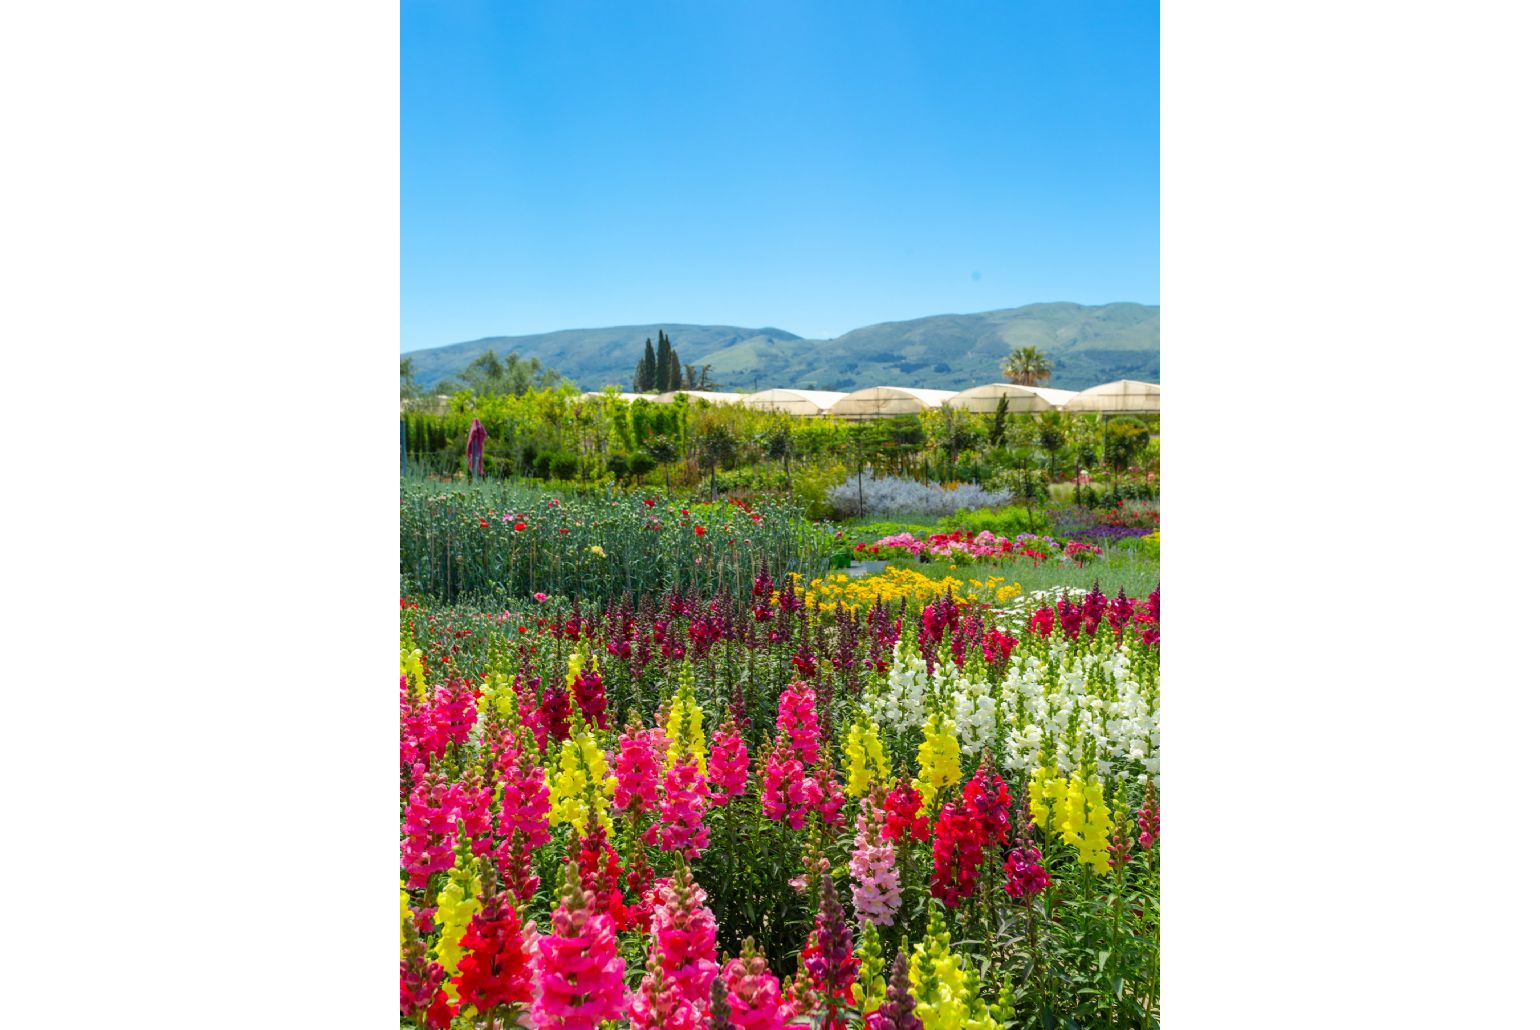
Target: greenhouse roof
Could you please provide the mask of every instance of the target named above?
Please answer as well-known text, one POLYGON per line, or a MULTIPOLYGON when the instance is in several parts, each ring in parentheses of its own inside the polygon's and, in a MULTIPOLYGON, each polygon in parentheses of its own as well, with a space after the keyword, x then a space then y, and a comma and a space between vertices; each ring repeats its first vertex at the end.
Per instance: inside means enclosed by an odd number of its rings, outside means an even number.
POLYGON ((954 391, 892 386, 878 386, 850 393, 828 408, 827 415, 857 419, 912 414, 937 408, 954 395, 954 391))
POLYGON ((1072 412, 1129 413, 1158 413, 1160 409, 1160 385, 1151 383, 1129 380, 1119 380, 1090 388, 1077 394, 1064 405, 1064 410, 1072 412))
POLYGON ((844 392, 777 388, 764 390, 749 395, 742 401, 747 407, 798 415, 823 415, 834 403, 847 396, 844 392))
POLYGON ((947 406, 982 414, 994 413, 1002 396, 1007 398, 1008 413, 1029 413, 1056 410, 1077 394, 1073 391, 1006 383, 995 383, 971 388, 958 393, 946 402, 947 406))

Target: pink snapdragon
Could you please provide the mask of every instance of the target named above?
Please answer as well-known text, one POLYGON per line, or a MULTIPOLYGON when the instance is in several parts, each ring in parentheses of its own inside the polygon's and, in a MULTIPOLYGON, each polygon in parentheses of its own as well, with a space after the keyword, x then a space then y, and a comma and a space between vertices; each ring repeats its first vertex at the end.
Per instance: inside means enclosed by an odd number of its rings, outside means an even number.
POLYGON ((856 822, 856 840, 850 864, 854 908, 859 919, 880 926, 891 925, 901 903, 901 895, 894 844, 880 835, 881 811, 874 810, 870 800, 864 798, 856 822))
POLYGON ((708 779, 717 788, 711 795, 712 805, 724 805, 732 798, 745 793, 749 762, 747 750, 734 720, 729 716, 713 733, 711 749, 708 758, 708 779))
POLYGON ((498 769, 503 787, 497 832, 503 836, 495 855, 498 870, 504 882, 522 900, 529 900, 539 887, 539 877, 533 870, 532 854, 536 849, 550 840, 549 815, 549 788, 543 768, 529 751, 519 750, 504 750, 498 760, 498 769))
POLYGON ((613 804, 617 810, 651 811, 657 805, 660 774, 659 760, 654 733, 634 721, 619 738, 616 768, 617 784, 613 804))
POLYGON ((679 851, 688 859, 695 859, 709 844, 709 828, 703 821, 708 795, 708 787, 693 755, 686 750, 675 760, 666 777, 658 827, 659 846, 665 850, 679 851))
POLYGON ((478 856, 489 856, 493 850, 491 806, 493 791, 492 786, 481 786, 480 769, 472 768, 461 781, 451 783, 445 797, 445 808, 453 806, 471 841, 472 853, 478 856))
POLYGON ((786 1030, 795 1015, 793 1008, 783 1000, 779 979, 769 971, 765 958, 754 951, 753 937, 745 939, 742 956, 729 961, 723 970, 731 1026, 743 1030, 786 1030))
POLYGON ((804 766, 783 740, 768 756, 763 777, 762 810, 764 816, 775 821, 786 820, 792 829, 799 830, 803 828, 807 816, 813 805, 822 800, 816 781, 804 775, 804 766))
POLYGON ((841 810, 845 801, 841 785, 829 763, 825 761, 820 763, 814 771, 814 802, 824 823, 828 825, 838 827, 844 825, 845 820, 841 810))
POLYGON ((711 982, 717 977, 716 944, 717 928, 714 915, 706 903, 706 892, 690 879, 687 872, 674 880, 660 885, 656 891, 651 923, 653 954, 658 958, 658 970, 676 990, 680 1000, 703 1016, 708 1006, 711 982))
POLYGON ((431 707, 431 717, 435 731, 433 739, 436 755, 442 755, 444 742, 459 745, 466 743, 477 720, 475 695, 465 681, 456 680, 447 685, 440 685, 435 691, 431 707))
POLYGON ((810 768, 817 763, 820 737, 815 694, 811 684, 799 680, 790 684, 780 695, 777 722, 777 728, 785 737, 805 768, 810 768))
POLYGON ((538 1030, 595 1030, 602 1021, 618 1019, 622 1013, 625 965, 618 952, 613 921, 608 914, 595 911, 593 895, 581 890, 577 866, 569 864, 561 902, 551 915, 552 933, 539 939, 535 978, 539 988, 529 1013, 531 1025, 538 1030))
POLYGON ((411 767, 421 762, 425 763, 432 750, 431 743, 435 733, 432 724, 431 714, 426 706, 418 702, 411 691, 407 675, 400 676, 400 720, 400 761, 403 766, 411 767))
POLYGON ((401 867, 408 872, 407 888, 412 890, 427 889, 432 874, 449 870, 454 865, 454 849, 458 809, 449 792, 450 786, 442 772, 429 772, 419 781, 411 792, 402 818, 401 867))

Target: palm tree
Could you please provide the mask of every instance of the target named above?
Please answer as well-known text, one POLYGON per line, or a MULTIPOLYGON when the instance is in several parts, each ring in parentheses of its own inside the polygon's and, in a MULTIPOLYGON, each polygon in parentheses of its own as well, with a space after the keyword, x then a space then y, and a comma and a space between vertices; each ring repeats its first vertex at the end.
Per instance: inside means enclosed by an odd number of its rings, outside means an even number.
POLYGON ((1011 382, 1019 385, 1032 386, 1048 381, 1052 371, 1051 364, 1036 347, 1023 346, 1010 353, 1002 362, 1002 370, 1011 382))

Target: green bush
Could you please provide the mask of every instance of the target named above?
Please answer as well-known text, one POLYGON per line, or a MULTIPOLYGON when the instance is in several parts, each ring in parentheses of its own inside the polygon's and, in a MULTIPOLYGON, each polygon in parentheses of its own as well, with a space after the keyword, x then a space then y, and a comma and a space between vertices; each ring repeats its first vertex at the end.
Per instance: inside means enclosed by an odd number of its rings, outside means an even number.
POLYGON ((1013 537, 1022 533, 1041 533, 1048 522, 1042 514, 1021 506, 1010 506, 996 509, 964 510, 940 520, 942 528, 947 531, 961 530, 976 533, 987 531, 997 536, 1008 536, 1013 537))

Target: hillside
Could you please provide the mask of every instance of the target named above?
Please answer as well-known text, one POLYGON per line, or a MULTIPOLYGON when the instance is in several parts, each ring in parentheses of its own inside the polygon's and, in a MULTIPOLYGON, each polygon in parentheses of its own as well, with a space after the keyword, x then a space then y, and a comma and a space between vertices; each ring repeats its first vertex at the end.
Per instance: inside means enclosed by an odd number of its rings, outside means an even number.
MULTIPOLYGON (((1000 380, 1000 360, 1018 345, 1036 346, 1051 360, 1054 371, 1049 386, 1075 390, 1121 378, 1159 382, 1159 306, 1119 303, 1091 306, 1060 302, 971 314, 950 314, 865 326, 831 340, 808 340, 778 329, 662 324, 683 363, 712 365, 712 377, 724 390, 780 387, 851 390, 874 385, 902 385, 957 389, 1000 380)), ((502 357, 512 351, 556 368, 586 390, 613 383, 628 389, 646 337, 656 338, 659 324, 564 331, 518 337, 494 337, 412 352, 420 383, 427 387, 455 374, 489 347, 502 357)))

